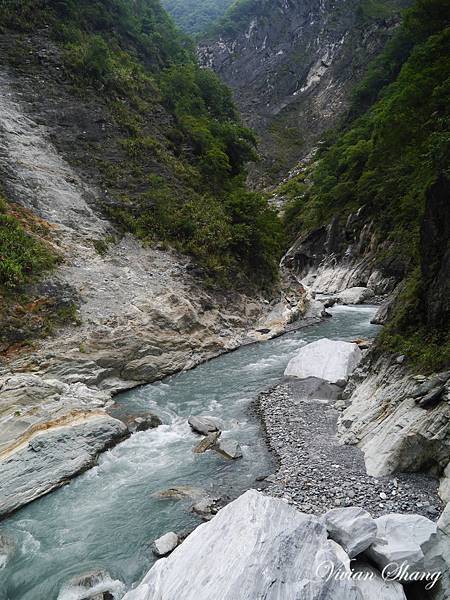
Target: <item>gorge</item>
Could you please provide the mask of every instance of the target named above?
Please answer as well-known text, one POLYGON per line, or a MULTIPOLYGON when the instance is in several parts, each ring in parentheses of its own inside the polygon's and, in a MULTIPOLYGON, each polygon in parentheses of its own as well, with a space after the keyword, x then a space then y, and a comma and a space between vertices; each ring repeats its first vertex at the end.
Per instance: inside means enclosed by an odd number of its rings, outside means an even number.
POLYGON ((446 600, 450 581, 450 368, 448 136, 449 12, 443 0, 391 1, 239 0, 232 5, 198 0, 195 10, 177 1, 163 3, 186 31, 198 34, 195 42, 177 29, 158 0, 13 0, 0 8, 0 600, 138 600, 186 598, 289 598, 446 600), (440 574, 434 585, 381 576, 397 550, 418 573, 440 574), (325 562, 349 575, 352 558, 369 583, 350 577, 327 578, 319 566, 325 562))

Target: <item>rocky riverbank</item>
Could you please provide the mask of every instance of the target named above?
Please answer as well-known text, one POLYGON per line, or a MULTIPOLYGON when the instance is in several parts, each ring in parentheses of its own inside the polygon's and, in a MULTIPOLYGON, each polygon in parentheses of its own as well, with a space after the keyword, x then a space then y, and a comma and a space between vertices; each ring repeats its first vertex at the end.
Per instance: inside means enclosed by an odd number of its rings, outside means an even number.
POLYGON ((279 467, 276 473, 268 478, 271 484, 265 491, 271 495, 285 499, 306 513, 318 514, 336 507, 358 505, 377 516, 391 512, 418 513, 436 521, 442 509, 442 501, 438 495, 438 480, 428 475, 413 473, 396 473, 389 476, 373 477, 367 474, 363 453, 359 448, 342 444, 337 435, 337 426, 342 401, 338 399, 341 390, 335 386, 311 378, 307 380, 292 380, 281 384, 259 396, 258 405, 269 445, 279 461, 279 467))
POLYGON ((449 499, 448 475, 450 455, 450 372, 445 372, 428 376, 416 375, 404 364, 403 357, 382 356, 376 359, 374 352, 366 351, 364 358, 355 356, 349 344, 322 340, 301 348, 284 373, 291 376, 278 386, 260 395, 258 405, 269 445, 279 459, 279 470, 270 479, 269 493, 282 497, 295 504, 303 511, 317 513, 335 506, 346 506, 356 503, 376 515, 394 511, 418 513, 436 520, 449 499))

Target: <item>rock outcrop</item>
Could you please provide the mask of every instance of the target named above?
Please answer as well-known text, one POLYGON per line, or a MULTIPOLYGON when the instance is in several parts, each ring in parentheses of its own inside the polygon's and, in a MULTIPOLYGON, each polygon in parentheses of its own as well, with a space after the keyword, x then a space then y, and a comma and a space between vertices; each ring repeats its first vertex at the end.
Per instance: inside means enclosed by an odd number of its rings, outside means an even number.
POLYGON ((406 274, 408 265, 404 261, 388 253, 393 244, 387 240, 380 240, 375 231, 373 220, 365 207, 361 207, 358 211, 350 215, 345 222, 336 217, 328 224, 298 238, 282 259, 282 268, 293 274, 314 293, 334 294, 337 298, 348 295, 351 304, 355 299, 357 303, 375 295, 382 296, 392 293, 406 274), (353 288, 366 288, 357 294, 345 291, 353 288))
POLYGON ((357 344, 332 340, 324 338, 306 345, 300 349, 296 356, 289 362, 284 373, 285 376, 295 377, 303 379, 310 377, 321 379, 333 384, 337 383, 344 384, 347 380, 362 358, 362 354, 357 344))
POLYGON ((81 383, 67 383, 30 374, 11 374, 0 377, 0 516, 5 515, 67 482, 70 478, 95 464, 98 454, 131 434, 125 423, 108 415, 105 409, 109 406, 111 397, 109 393, 91 388, 81 383))
POLYGON ((0 457, 0 517, 4 516, 60 486, 66 484, 73 476, 86 470, 94 465, 99 454, 125 438, 129 433, 125 425, 120 421, 104 414, 89 413, 74 416, 68 424, 56 425, 36 433, 11 451, 3 451, 0 457))
MULTIPOLYGON (((434 405, 426 407, 420 406, 419 402, 424 396, 413 397, 428 391, 431 378, 426 386, 415 378, 406 367, 392 359, 381 357, 376 361, 367 361, 356 371, 344 393, 349 405, 340 418, 339 431, 341 439, 347 443, 357 444, 363 451, 368 472, 375 476, 391 474, 397 471, 430 471, 438 475, 442 475, 450 460, 450 384, 446 383, 438 401, 434 405)), ((440 389, 442 382, 436 377, 436 384, 440 389)))

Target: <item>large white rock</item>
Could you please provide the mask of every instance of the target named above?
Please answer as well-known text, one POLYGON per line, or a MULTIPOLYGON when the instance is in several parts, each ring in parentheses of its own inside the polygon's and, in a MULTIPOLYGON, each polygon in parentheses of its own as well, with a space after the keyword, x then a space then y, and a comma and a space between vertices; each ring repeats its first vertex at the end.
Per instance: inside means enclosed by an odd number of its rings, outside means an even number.
POLYGON ((355 507, 350 507, 346 508, 338 508, 328 511, 324 516, 325 524, 327 528, 330 538, 337 542, 347 553, 351 559, 360 554, 370 546, 375 541, 377 533, 377 525, 369 513, 361 508, 355 507))
POLYGON ((167 555, 171 552, 177 547, 179 543, 179 539, 176 533, 172 532, 168 532, 153 542, 152 550, 155 555, 159 557, 162 557, 167 555))
POLYGON ((316 377, 327 381, 331 383, 346 381, 360 361, 362 357, 362 353, 357 344, 324 338, 306 345, 300 349, 296 356, 290 361, 284 373, 285 376, 290 376, 300 378, 316 377))
POLYGON ((335 295, 336 299, 341 303, 345 305, 353 305, 360 304, 365 301, 374 296, 374 294, 372 290, 366 287, 352 287, 354 288, 349 288, 335 295))
POLYGON ((406 562, 410 572, 424 569, 426 552, 428 548, 432 547, 437 537, 437 524, 420 515, 408 514, 386 514, 375 520, 377 527, 377 537, 375 541, 367 550, 367 555, 381 570, 395 563, 399 566, 406 562))
POLYGON ((224 508, 209 522, 200 526, 167 558, 157 562, 136 589, 125 595, 124 600, 212 600, 256 600, 260 599, 275 600, 300 598, 306 600, 364 600, 352 581, 340 581, 333 577, 328 577, 329 569, 319 567, 325 562, 337 569, 344 568, 328 541, 325 525, 315 516, 302 514, 282 501, 251 490, 224 508))
POLYGON ((402 584, 394 580, 390 581, 384 579, 376 569, 367 563, 360 562, 352 563, 352 569, 355 574, 353 577, 356 585, 361 592, 364 600, 406 600, 406 596, 402 584))

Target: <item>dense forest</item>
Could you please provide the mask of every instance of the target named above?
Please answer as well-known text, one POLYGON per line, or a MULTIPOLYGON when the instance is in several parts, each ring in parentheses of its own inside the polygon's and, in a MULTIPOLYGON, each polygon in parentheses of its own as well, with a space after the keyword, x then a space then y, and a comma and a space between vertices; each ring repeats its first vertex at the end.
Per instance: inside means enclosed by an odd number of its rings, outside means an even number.
POLYGON ((224 15, 229 7, 233 4, 234 0, 162 0, 162 4, 172 16, 179 27, 188 34, 199 34, 206 31, 210 26, 224 15))
MULTIPOLYGON (((282 230, 277 217, 260 194, 247 192, 245 185, 245 163, 255 158, 255 139, 251 131, 242 126, 234 108, 230 92, 212 72, 198 68, 190 41, 178 31, 158 0, 141 0, 131 3, 125 0, 59 0, 55 2, 28 0, 15 0, 0 5, 1 31, 28 32, 44 31, 58 45, 65 76, 80 99, 101 102, 118 133, 106 143, 116 148, 114 160, 105 159, 106 146, 88 149, 101 174, 103 183, 114 197, 103 208, 118 225, 148 242, 160 241, 165 242, 194 257, 209 280, 258 287, 269 285, 277 278, 277 264, 281 251, 282 230)), ((7 272, 1 274, 2 282, 20 282, 27 273, 30 277, 44 261, 36 261, 27 249, 27 257, 17 257, 17 244, 2 243, 1 253, 6 257, 7 272)), ((19 37, 11 60, 20 68, 39 68, 38 60, 29 62, 23 35, 19 37)))
MULTIPOLYGON (((449 289, 446 294, 444 319, 430 327, 425 306, 428 282, 424 280, 423 263, 425 257, 421 232, 427 197, 436 193, 436 185, 448 199, 450 152, 449 118, 450 94, 450 6, 441 0, 419 0, 405 15, 402 25, 390 43, 370 67, 364 81, 355 91, 350 116, 343 129, 331 134, 320 150, 316 161, 309 171, 291 180, 278 191, 291 198, 285 216, 285 225, 293 237, 300 231, 311 230, 338 215, 343 219, 361 207, 374 219, 379 238, 391 240, 391 253, 404 264, 409 274, 406 286, 398 302, 394 318, 380 339, 386 347, 407 353, 421 363, 437 367, 448 362, 449 289)), ((380 261, 386 260, 388 256, 380 256, 380 261)), ((447 241, 443 238, 444 252, 447 241)))

